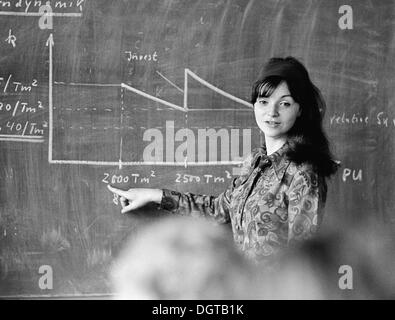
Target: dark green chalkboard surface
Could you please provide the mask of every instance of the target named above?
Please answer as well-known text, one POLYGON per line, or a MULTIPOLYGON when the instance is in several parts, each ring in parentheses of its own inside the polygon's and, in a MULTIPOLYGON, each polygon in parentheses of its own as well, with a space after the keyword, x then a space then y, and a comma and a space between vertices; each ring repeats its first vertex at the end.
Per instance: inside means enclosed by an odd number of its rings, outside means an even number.
POLYGON ((268 57, 293 55, 305 63, 313 80, 322 91, 327 103, 325 126, 336 156, 343 164, 330 183, 324 227, 365 221, 395 222, 394 161, 395 114, 393 108, 395 101, 395 32, 394 23, 395 3, 391 1, 349 0, 347 4, 352 10, 352 28, 341 28, 341 1, 307 0, 78 0, 51 1, 53 28, 40 28, 40 1, 0 1, 0 296, 63 295, 98 295, 111 293, 107 271, 128 235, 138 232, 140 226, 163 213, 150 206, 134 215, 123 215, 105 186, 109 183, 120 188, 141 187, 160 187, 213 195, 221 193, 237 172, 237 164, 242 156, 261 143, 262 137, 255 123, 249 100, 251 86, 268 57), (39 284, 41 266, 51 266, 54 280, 52 289, 42 289, 39 284))

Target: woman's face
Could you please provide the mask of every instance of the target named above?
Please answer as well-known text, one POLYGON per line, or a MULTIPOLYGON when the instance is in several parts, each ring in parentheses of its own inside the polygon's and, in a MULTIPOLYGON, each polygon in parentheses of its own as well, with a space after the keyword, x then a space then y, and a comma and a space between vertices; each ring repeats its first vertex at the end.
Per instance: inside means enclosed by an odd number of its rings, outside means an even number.
POLYGON ((287 86, 286 82, 282 81, 269 97, 258 97, 254 105, 255 118, 258 126, 263 132, 266 138, 279 139, 287 138, 287 133, 293 126, 297 118, 301 113, 299 104, 294 101, 287 86))

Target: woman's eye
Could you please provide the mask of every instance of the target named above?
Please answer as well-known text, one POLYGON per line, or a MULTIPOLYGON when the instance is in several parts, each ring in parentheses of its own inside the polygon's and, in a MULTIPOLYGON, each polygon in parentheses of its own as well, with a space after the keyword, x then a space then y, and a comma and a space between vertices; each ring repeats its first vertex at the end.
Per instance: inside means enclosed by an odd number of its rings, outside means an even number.
POLYGON ((266 105, 267 103, 267 101, 263 100, 259 100, 258 103, 262 105, 266 105))
POLYGON ((291 103, 287 102, 281 102, 280 105, 286 107, 290 107, 291 105, 291 103))

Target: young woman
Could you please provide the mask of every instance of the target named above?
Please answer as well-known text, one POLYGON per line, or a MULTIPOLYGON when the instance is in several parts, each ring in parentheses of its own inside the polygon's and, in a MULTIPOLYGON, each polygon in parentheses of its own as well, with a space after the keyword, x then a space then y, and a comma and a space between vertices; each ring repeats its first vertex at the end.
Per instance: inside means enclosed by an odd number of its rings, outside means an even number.
POLYGON ((265 66, 261 75, 253 86, 251 99, 257 124, 264 134, 266 144, 256 149, 243 161, 241 175, 234 179, 229 187, 218 196, 198 195, 173 191, 166 189, 132 189, 124 191, 109 186, 110 191, 120 196, 123 213, 136 209, 152 201, 157 202, 161 208, 172 212, 186 215, 211 217, 220 223, 231 223, 235 243, 247 256, 257 260, 265 260, 283 248, 311 237, 317 230, 322 222, 323 212, 327 190, 326 179, 336 172, 337 166, 331 155, 328 141, 323 130, 322 123, 325 104, 318 88, 312 83, 304 66, 293 57, 270 59, 265 66))

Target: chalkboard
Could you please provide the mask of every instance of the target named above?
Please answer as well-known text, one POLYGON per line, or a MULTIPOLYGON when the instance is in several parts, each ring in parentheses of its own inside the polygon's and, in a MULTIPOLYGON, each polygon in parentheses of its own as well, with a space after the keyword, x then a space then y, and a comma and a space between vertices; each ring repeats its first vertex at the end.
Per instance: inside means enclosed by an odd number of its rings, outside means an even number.
POLYGON ((330 182, 324 228, 364 221, 395 222, 395 194, 391 179, 395 171, 394 157, 395 117, 392 106, 395 100, 394 3, 390 1, 347 0, 348 11, 341 10, 343 1, 239 0, 118 0, 76 0, 50 1, 50 8, 42 9, 43 1, 16 1, 0 1, 0 296, 63 295, 105 295, 111 293, 107 270, 128 235, 138 232, 140 226, 164 213, 150 206, 133 215, 123 215, 105 186, 110 183, 121 188, 140 187, 166 188, 203 194, 220 194, 237 173, 239 159, 263 142, 263 138, 255 122, 249 99, 251 86, 265 61, 272 56, 295 56, 306 65, 314 82, 322 91, 327 103, 324 125, 336 156, 343 166, 330 182), (47 265, 53 272, 53 288, 41 287, 40 278, 47 265), (217 134, 217 139, 208 140, 208 130, 217 134))

